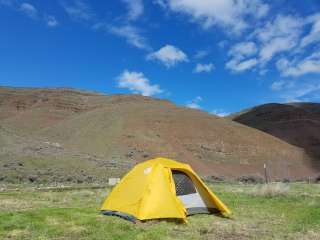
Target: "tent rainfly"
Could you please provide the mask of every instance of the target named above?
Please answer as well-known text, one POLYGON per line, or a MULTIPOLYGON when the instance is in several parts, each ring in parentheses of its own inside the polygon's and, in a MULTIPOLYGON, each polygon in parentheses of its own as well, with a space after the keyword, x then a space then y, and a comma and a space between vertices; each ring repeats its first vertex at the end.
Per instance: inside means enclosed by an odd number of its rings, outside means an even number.
POLYGON ((149 160, 136 165, 113 189, 102 205, 101 210, 102 214, 118 216, 134 222, 138 219, 139 220, 159 219, 168 218, 180 219, 186 222, 186 216, 201 213, 220 213, 224 215, 230 214, 230 211, 224 204, 205 184, 192 169, 189 165, 165 158, 158 158, 149 160))

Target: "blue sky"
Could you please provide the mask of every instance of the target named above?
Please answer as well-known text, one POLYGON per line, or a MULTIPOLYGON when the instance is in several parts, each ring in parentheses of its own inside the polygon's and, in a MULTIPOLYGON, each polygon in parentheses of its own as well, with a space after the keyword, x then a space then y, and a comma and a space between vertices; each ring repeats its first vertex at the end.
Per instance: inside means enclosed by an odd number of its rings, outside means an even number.
POLYGON ((108 94, 123 93, 135 93, 162 98, 167 98, 178 104, 201 109, 221 116, 266 102, 320 101, 320 0, 279 0, 275 1, 251 0, 124 0, 113 1, 83 0, 40 1, 0 0, 0 85, 23 87, 71 87, 96 91, 108 94))

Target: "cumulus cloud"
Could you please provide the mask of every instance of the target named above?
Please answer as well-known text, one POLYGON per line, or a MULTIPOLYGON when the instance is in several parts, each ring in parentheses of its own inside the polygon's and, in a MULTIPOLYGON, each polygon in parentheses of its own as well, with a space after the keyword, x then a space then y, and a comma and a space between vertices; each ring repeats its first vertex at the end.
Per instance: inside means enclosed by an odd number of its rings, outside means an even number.
POLYGON ((165 45, 165 46, 161 48, 157 51, 149 54, 147 56, 147 60, 155 60, 159 61, 165 65, 168 68, 172 67, 181 62, 186 62, 188 61, 188 57, 187 56, 183 51, 176 47, 171 45, 165 45))
POLYGON ((234 33, 241 33, 244 29, 248 28, 249 25, 245 19, 248 17, 259 18, 266 16, 269 10, 269 6, 265 4, 260 0, 220 0, 216 1, 208 0, 172 0, 160 1, 158 0, 157 2, 174 12, 183 13, 188 15, 192 17, 194 21, 199 22, 204 28, 208 28, 216 25, 228 31, 230 30, 234 33))
POLYGON ((147 96, 151 96, 162 93, 163 91, 160 87, 159 85, 152 85, 149 80, 149 79, 145 77, 143 73, 139 72, 131 72, 127 70, 124 70, 117 79, 118 81, 118 87, 120 88, 124 88, 128 89, 134 93, 143 94, 141 95, 147 96))
POLYGON ((200 102, 202 102, 202 100, 203 100, 201 96, 198 96, 192 100, 188 103, 187 102, 186 107, 194 109, 201 109, 200 102))
POLYGON ((137 19, 143 14, 144 10, 144 6, 142 0, 121 0, 125 3, 126 3, 128 10, 128 19, 131 20, 135 20, 137 19))
POLYGON ((146 39, 142 36, 139 29, 133 26, 129 25, 125 25, 123 26, 107 26, 107 30, 111 33, 115 35, 126 39, 127 43, 137 48, 147 50, 151 50, 151 48, 148 44, 146 39))
POLYGON ((29 17, 35 19, 38 17, 38 11, 34 6, 26 2, 21 4, 19 10, 29 17))
POLYGON ((214 71, 214 64, 211 63, 205 64, 198 63, 194 69, 193 72, 196 73, 201 73, 205 72, 208 73, 212 71, 213 69, 214 71))
POLYGON ((94 14, 87 3, 81 0, 75 0, 71 3, 73 4, 62 4, 63 7, 65 11, 69 16, 72 20, 77 21, 87 21, 91 20, 94 16, 94 14))
POLYGON ((285 58, 280 58, 282 59, 278 60, 276 66, 283 76, 287 76, 296 77, 307 74, 316 73, 320 73, 320 51, 313 53, 309 56, 301 60, 296 60, 290 61, 285 58))

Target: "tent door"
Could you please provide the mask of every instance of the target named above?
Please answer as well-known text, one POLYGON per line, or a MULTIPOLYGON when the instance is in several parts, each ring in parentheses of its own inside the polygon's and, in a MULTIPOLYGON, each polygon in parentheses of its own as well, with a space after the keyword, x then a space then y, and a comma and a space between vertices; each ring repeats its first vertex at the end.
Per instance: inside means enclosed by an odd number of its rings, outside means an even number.
POLYGON ((172 175, 175 183, 176 193, 177 196, 182 202, 187 211, 188 215, 190 215, 200 213, 210 213, 209 209, 206 205, 201 196, 197 190, 191 178, 185 173, 181 171, 176 170, 172 170, 172 175))

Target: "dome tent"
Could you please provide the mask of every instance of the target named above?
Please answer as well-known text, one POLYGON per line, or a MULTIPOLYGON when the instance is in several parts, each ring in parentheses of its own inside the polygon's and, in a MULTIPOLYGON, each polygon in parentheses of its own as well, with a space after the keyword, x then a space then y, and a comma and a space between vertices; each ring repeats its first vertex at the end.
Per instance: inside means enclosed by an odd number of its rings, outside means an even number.
POLYGON ((165 158, 156 158, 138 164, 116 185, 102 205, 101 212, 106 215, 114 215, 119 216, 131 221, 135 222, 136 219, 143 220, 169 218, 181 219, 185 222, 188 215, 200 213, 221 213, 225 215, 230 214, 230 211, 216 195, 210 191, 210 190, 192 169, 189 165, 165 158))

